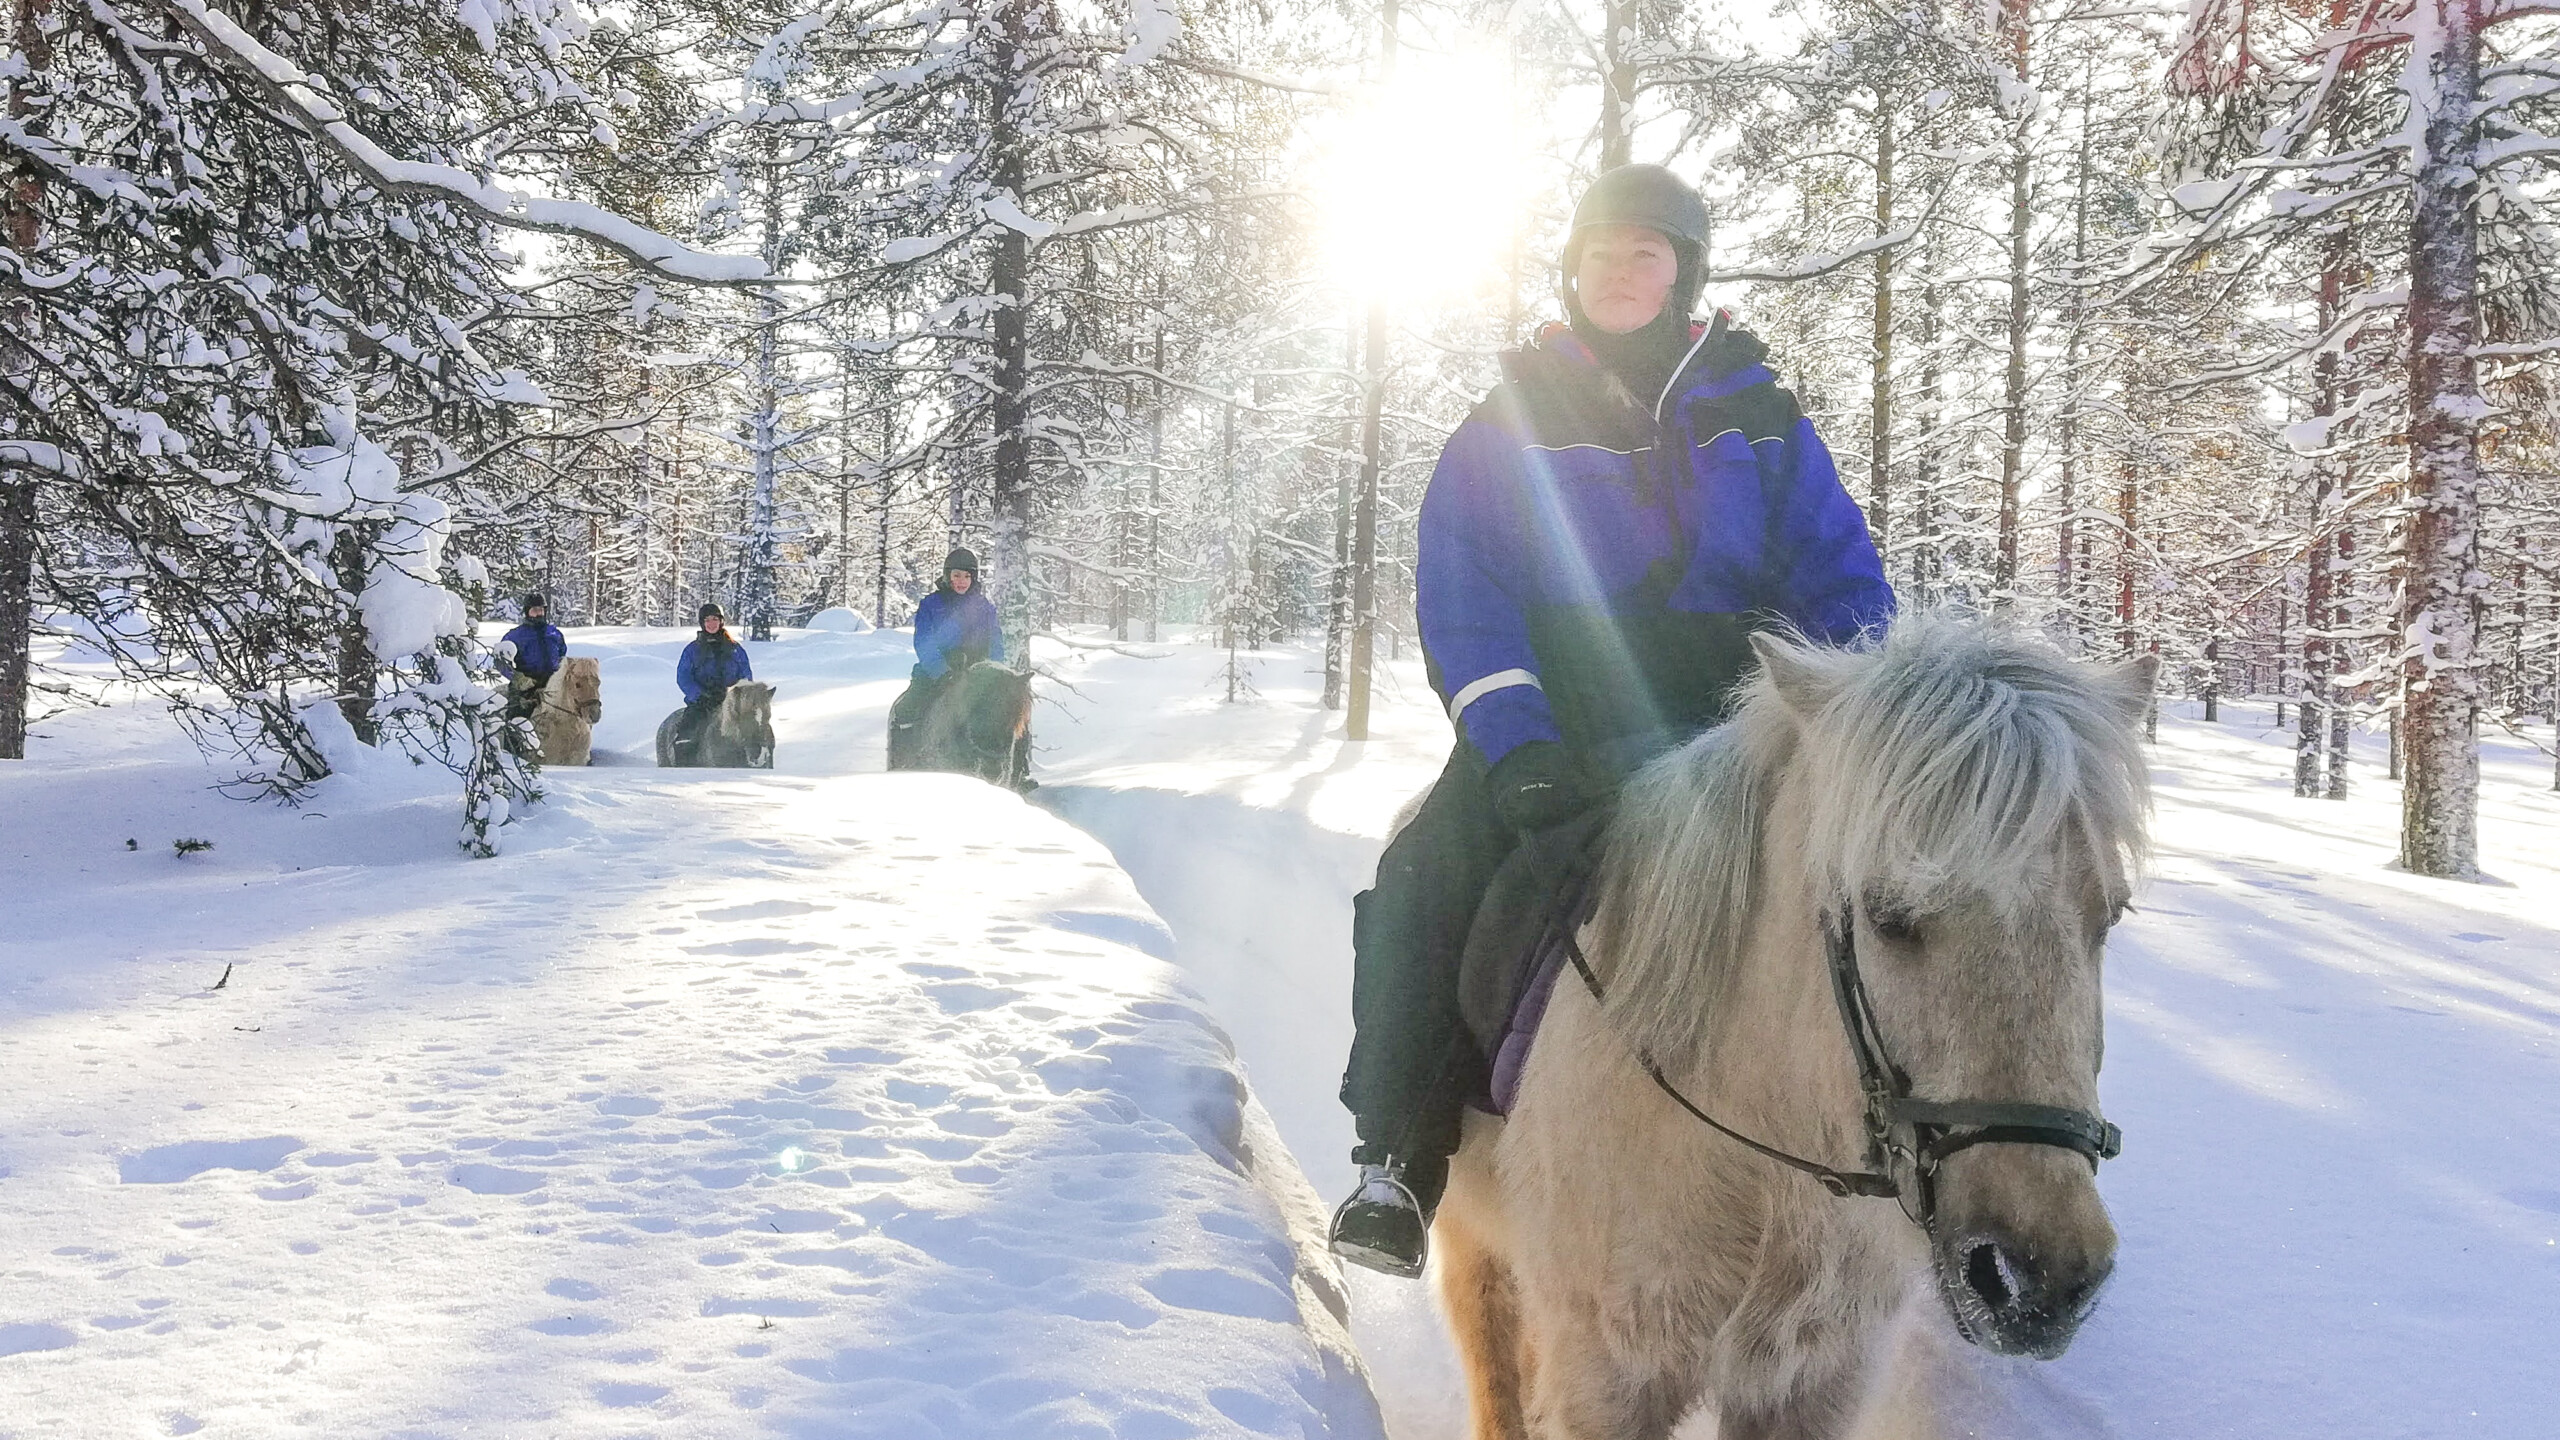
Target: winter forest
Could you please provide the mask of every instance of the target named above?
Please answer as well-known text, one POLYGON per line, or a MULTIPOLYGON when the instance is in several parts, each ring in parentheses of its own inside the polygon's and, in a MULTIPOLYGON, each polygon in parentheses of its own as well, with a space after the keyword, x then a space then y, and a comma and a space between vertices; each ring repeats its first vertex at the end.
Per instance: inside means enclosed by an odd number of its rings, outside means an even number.
POLYGON ((2550 711, 2560 679, 2560 422, 2545 360, 2560 342, 2560 231, 2552 227, 2560 16, 2530 0, 1871 5, 1119 3, 583 4, 576 0, 380 0, 360 6, 15 0, 0 205, 0 755, 68 694, 28 661, 31 627, 70 632, 171 693, 206 744, 238 749, 246 790, 289 796, 327 770, 305 707, 330 696, 351 725, 453 765, 485 821, 535 784, 499 743, 470 621, 538 588, 562 623, 672 623, 716 597, 757 634, 838 605, 896 624, 953 542, 982 545, 1009 637, 1082 622, 1143 640, 1169 621, 1324 639, 1327 694, 1361 734, 1369 664, 1411 646, 1412 516, 1439 444, 1491 381, 1496 352, 1553 316, 1554 255, 1570 198, 1600 168, 1649 159, 1700 181, 1715 212, 1708 298, 1760 336, 1838 457, 1905 597, 2014 615, 2086 654, 2159 653, 2174 695, 2271 697, 2295 728, 2298 794, 2350 790, 2349 731, 2383 730, 2407 787, 2402 860, 2424 874, 2472 872, 2477 736, 2550 711))

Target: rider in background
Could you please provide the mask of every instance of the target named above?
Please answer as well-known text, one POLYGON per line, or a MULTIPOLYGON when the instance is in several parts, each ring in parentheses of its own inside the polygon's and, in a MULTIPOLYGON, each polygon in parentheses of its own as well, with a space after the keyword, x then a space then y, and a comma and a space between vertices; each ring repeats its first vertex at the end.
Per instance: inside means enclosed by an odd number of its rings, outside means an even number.
POLYGON ((502 646, 497 655, 498 670, 508 678, 507 719, 530 717, 537 706, 540 695, 566 657, 566 641, 560 630, 548 622, 545 598, 537 592, 524 597, 521 622, 502 637, 502 646))
POLYGON ((979 562, 971 550, 961 547, 949 551, 938 587, 920 601, 914 620, 914 646, 917 657, 909 686, 892 706, 890 721, 890 769, 908 768, 919 725, 946 681, 958 671, 978 662, 1005 659, 1000 620, 995 605, 978 586, 979 562))
POLYGON ((979 566, 973 551, 961 546, 948 553, 939 586, 921 600, 914 618, 914 646, 917 655, 916 678, 938 681, 968 664, 1005 658, 999 617, 995 605, 977 585, 979 566))
POLYGON ((680 751, 690 748, 720 707, 730 687, 753 677, 746 650, 726 629, 724 613, 717 603, 705 603, 698 611, 699 632, 680 655, 675 674, 686 708, 672 745, 680 751))
POLYGON ((1460 1013, 1460 960, 1478 907, 1515 849, 1548 893, 1585 863, 1617 784, 1638 764, 1717 722, 1750 662, 1749 631, 1778 622, 1838 643, 1890 619, 1895 606, 1862 514, 1842 486, 1826 448, 1764 361, 1767 347, 1718 316, 1704 326, 1691 319, 1703 280, 1708 213, 1699 193, 1660 166, 1630 165, 1603 174, 1579 201, 1562 259, 1565 322, 1502 357, 1504 380, 1449 439, 1420 506, 1416 608, 1431 681, 1459 733, 1450 761, 1354 906, 1354 1043, 1341 1095, 1357 1122, 1362 1188, 1338 1210, 1331 1244, 1347 1260, 1398 1275, 1417 1275, 1467 1098, 1481 1092, 1483 1063, 1460 1013))

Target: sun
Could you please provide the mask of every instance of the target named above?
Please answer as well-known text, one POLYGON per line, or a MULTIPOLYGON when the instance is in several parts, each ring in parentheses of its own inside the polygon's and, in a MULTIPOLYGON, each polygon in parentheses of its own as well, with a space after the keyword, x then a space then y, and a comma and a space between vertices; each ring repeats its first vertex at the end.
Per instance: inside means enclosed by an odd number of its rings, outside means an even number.
POLYGON ((1496 54, 1408 50, 1402 56, 1393 82, 1373 88, 1338 116, 1314 157, 1309 179, 1322 212, 1321 253, 1326 273, 1340 286, 1365 301, 1424 302, 1467 294, 1499 274, 1531 197, 1532 160, 1524 147, 1510 66, 1496 54))

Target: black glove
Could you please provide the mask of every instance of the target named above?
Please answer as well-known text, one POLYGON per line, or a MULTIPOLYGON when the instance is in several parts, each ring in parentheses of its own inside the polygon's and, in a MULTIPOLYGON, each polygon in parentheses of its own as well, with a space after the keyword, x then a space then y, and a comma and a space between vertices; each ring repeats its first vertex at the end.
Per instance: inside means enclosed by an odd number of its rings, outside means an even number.
POLYGON ((1550 741, 1532 741, 1516 747, 1491 769, 1488 779, 1497 813, 1506 824, 1525 834, 1547 829, 1596 808, 1609 798, 1606 790, 1584 779, 1561 743, 1550 741))

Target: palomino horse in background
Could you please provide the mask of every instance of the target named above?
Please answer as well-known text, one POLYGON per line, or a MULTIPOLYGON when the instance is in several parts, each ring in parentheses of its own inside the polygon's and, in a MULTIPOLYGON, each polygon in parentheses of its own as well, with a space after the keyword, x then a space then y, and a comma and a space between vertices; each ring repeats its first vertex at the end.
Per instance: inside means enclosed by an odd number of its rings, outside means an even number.
POLYGON ((656 732, 656 753, 659 766, 755 768, 772 768, 774 749, 771 713, 774 686, 763 682, 743 681, 729 687, 717 712, 704 726, 688 754, 680 758, 675 753, 674 738, 686 712, 681 708, 664 719, 656 732))
POLYGON ((532 718, 543 765, 583 766, 591 763, 592 726, 601 719, 600 664, 596 657, 569 657, 556 670, 539 696, 532 718))
POLYGON ((937 689, 917 725, 911 742, 894 744, 891 769, 956 772, 971 775, 993 785, 1013 785, 1018 777, 1018 748, 1026 742, 1034 697, 1030 675, 993 662, 980 661, 954 674, 937 689))
POLYGON ((1850 1433, 1907 1320, 1933 1287, 1963 1337, 1990 1351, 2050 1358, 2066 1349, 2112 1267, 2116 1238, 2092 1178, 2117 1136, 2097 1115, 2102 949, 2144 850, 2148 794, 2139 727, 2157 667, 2150 658, 2106 669, 2066 660, 2038 643, 1965 620, 1909 616, 1872 651, 1836 651, 1757 637, 1762 666, 1730 723, 1651 764, 1627 783, 1598 880, 1596 908, 1573 939, 1507 1121, 1473 1114, 1436 1227, 1444 1299, 1468 1367, 1477 1439, 1658 1440, 1701 1407, 1718 1416, 1720 1440, 1830 1440, 1850 1433))

